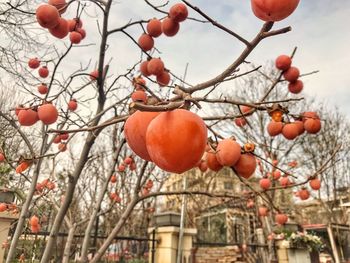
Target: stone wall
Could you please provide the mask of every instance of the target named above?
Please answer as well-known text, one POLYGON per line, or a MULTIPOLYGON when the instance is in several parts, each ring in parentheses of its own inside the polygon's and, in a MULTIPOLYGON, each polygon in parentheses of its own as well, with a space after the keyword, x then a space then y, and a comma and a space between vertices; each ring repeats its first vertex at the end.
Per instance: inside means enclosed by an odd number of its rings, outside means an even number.
POLYGON ((237 246, 228 246, 224 247, 199 247, 194 249, 193 252, 193 256, 194 262, 192 263, 243 263, 246 261, 242 261, 242 256, 237 246))

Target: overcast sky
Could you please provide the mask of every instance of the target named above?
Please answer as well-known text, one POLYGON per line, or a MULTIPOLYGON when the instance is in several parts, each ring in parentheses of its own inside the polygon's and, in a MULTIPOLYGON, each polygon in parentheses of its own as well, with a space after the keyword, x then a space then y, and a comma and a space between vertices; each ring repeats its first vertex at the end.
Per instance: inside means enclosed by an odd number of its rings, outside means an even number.
MULTIPOLYGON (((348 28, 350 21, 350 0, 301 0, 299 7, 290 17, 281 22, 275 24, 275 29, 289 25, 293 28, 292 32, 268 39, 261 43, 248 59, 256 64, 263 64, 281 54, 289 54, 296 45, 298 50, 293 63, 304 73, 316 70, 321 70, 318 74, 310 76, 304 79, 305 86, 304 93, 326 100, 332 105, 338 106, 340 110, 350 116, 350 91, 349 87, 350 77, 348 70, 350 62, 349 50, 350 44, 350 34, 348 28)), ((162 52, 161 56, 168 68, 178 75, 183 74, 186 63, 190 63, 186 80, 193 85, 216 75, 229 65, 240 53, 244 47, 240 42, 208 24, 203 24, 192 21, 182 22, 179 34, 172 38, 162 37, 156 39, 156 47, 162 52)), ((191 2, 199 7, 213 18, 248 39, 252 39, 263 23, 254 16, 250 8, 250 0, 197 0, 191 2)), ((114 74, 123 73, 124 69, 139 59, 140 53, 137 48, 127 37, 119 33, 111 37, 109 43, 108 58, 113 58, 111 70, 114 74)), ((120 0, 113 5, 111 16, 110 28, 121 26, 131 19, 147 19, 161 16, 141 0, 120 0)), ((74 60, 67 61, 65 67, 69 69, 74 69, 79 66, 79 62, 85 63, 91 59, 94 64, 98 58, 93 54, 98 51, 98 45, 82 48, 76 48, 73 54, 74 60)), ((90 8, 88 12, 91 18, 83 17, 88 36, 84 43, 92 43, 99 39, 94 15, 99 11, 90 8)), ((136 38, 142 33, 141 28, 137 26, 132 28, 128 32, 136 38)), ((189 14, 194 17, 199 16, 191 9, 189 14)), ((73 13, 67 12, 65 17, 69 18, 73 13)), ((153 3, 164 2, 154 0, 153 3)), ((176 2, 170 0, 171 4, 176 2)))

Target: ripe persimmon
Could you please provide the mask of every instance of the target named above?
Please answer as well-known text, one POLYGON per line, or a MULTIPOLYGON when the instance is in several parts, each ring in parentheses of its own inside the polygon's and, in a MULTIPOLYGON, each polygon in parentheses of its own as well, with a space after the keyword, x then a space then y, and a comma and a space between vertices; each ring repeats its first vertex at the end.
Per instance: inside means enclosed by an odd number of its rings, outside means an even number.
POLYGON ((91 80, 96 80, 97 79, 99 75, 99 71, 97 70, 92 70, 94 71, 90 72, 89 76, 91 80))
POLYGON ((139 45, 143 51, 148 51, 152 49, 154 45, 154 41, 152 37, 150 35, 146 34, 143 34, 139 37, 138 42, 139 45))
POLYGON ((127 167, 123 164, 120 164, 118 167, 118 171, 120 172, 124 172, 126 168, 127 167))
POLYGON ((286 123, 283 128, 282 130, 282 134, 286 139, 291 140, 295 139, 299 134, 299 130, 298 125, 297 125, 293 123, 286 123))
POLYGON ((165 18, 162 22, 162 31, 166 36, 171 37, 176 35, 180 28, 180 27, 179 23, 174 21, 173 19, 169 18, 165 18))
POLYGON ((167 86, 169 84, 170 80, 170 78, 171 78, 169 73, 165 70, 161 73, 161 74, 156 76, 157 81, 160 86, 167 86))
POLYGON ((186 5, 182 3, 177 3, 170 8, 169 13, 169 17, 174 20, 174 21, 179 23, 180 22, 185 21, 188 16, 188 11, 186 5))
POLYGON ((152 18, 148 23, 146 29, 148 33, 151 37, 158 37, 162 34, 161 21, 155 18, 152 18))
POLYGON ((290 185, 290 181, 288 177, 287 176, 283 176, 279 181, 281 186, 284 187, 286 187, 290 185))
POLYGON ((297 81, 300 75, 300 72, 298 68, 291 66, 293 67, 291 67, 287 70, 285 71, 283 75, 284 79, 290 82, 294 82, 297 81))
POLYGON ((69 138, 69 134, 67 133, 61 133, 59 136, 61 140, 67 140, 69 138))
POLYGON ((74 31, 77 31, 81 36, 82 41, 84 38, 85 40, 86 35, 86 31, 82 28, 78 28, 74 31))
POLYGON ((3 212, 7 210, 7 205, 4 203, 0 203, 0 212, 3 212))
POLYGON ((54 28, 59 22, 59 20, 60 16, 58 11, 54 6, 47 4, 41 4, 36 10, 36 18, 38 22, 42 27, 50 29, 50 28, 54 28))
POLYGON ((169 172, 182 173, 196 166, 203 155, 207 142, 207 128, 203 120, 196 114, 184 109, 177 109, 175 110, 161 113, 151 121, 147 129, 146 136, 146 142, 147 150, 153 162, 162 169, 169 172))
POLYGON ((318 119, 307 119, 304 123, 304 127, 307 132, 311 134, 315 134, 319 132, 321 129, 321 121, 318 119))
POLYGON ((269 210, 268 209, 266 206, 262 206, 258 208, 258 212, 259 216, 267 216, 269 210))
POLYGON ((299 198, 302 200, 306 200, 310 197, 310 193, 309 192, 306 188, 301 188, 303 189, 299 190, 299 198))
POLYGON ((217 156, 214 152, 210 151, 206 153, 206 161, 207 167, 211 170, 216 172, 220 171, 223 167, 219 162, 217 158, 217 156))
POLYGON ((35 215, 34 215, 30 218, 30 222, 29 222, 31 226, 37 226, 39 223, 39 218, 35 215))
POLYGON ((40 65, 40 60, 39 62, 38 58, 32 58, 28 61, 28 65, 31 69, 35 69, 39 67, 40 65))
POLYGON ((284 225, 286 222, 287 224, 288 218, 288 216, 284 214, 280 213, 278 214, 276 214, 275 217, 275 221, 277 224, 284 225))
POLYGON ((153 58, 148 62, 147 66, 147 70, 150 74, 155 75, 157 76, 162 74, 164 71, 164 65, 163 61, 159 58, 153 58))
POLYGON ((274 21, 274 22, 282 20, 292 14, 297 7, 299 3, 299 0, 251 0, 251 4, 254 15, 264 21, 274 21))
POLYGON ((279 135, 282 131, 283 127, 283 123, 281 122, 276 122, 272 120, 273 121, 270 121, 267 127, 268 134, 271 136, 275 136, 279 135))
POLYGON ((49 75, 49 71, 47 67, 45 66, 41 66, 43 67, 39 68, 38 72, 40 77, 45 78, 49 75))
POLYGON ((146 143, 146 133, 149 123, 160 113, 156 112, 145 112, 137 111, 129 116, 124 126, 124 134, 127 142, 132 151, 137 155, 143 159, 148 161, 152 161, 150 156, 147 150, 146 143))
POLYGON ((243 117, 238 117, 237 119, 236 117, 234 121, 235 123, 238 127, 242 127, 246 125, 246 123, 247 123, 245 118, 243 117))
POLYGON ((289 69, 292 63, 291 57, 286 55, 281 55, 276 58, 275 63, 276 68, 280 70, 285 71, 289 69))
POLYGON ((38 117, 44 124, 48 125, 52 124, 56 122, 58 118, 58 112, 55 106, 49 103, 41 105, 38 109, 38 117))
POLYGON ((18 115, 18 119, 19 123, 23 126, 31 126, 33 125, 39 120, 37 111, 31 110, 33 109, 23 109, 19 111, 18 115))
POLYGON ((77 109, 78 105, 76 100, 75 99, 71 99, 68 103, 68 110, 73 111, 75 111, 77 109))
POLYGON ((48 88, 46 84, 43 83, 37 87, 39 93, 45 95, 43 94, 47 94, 48 90, 48 88))
POLYGON ((265 190, 269 189, 271 187, 271 183, 270 179, 266 178, 262 178, 261 180, 260 178, 259 184, 262 189, 265 190))
POLYGON ((245 154, 241 154, 241 156, 237 163, 233 166, 238 175, 247 179, 251 177, 254 174, 257 164, 255 156, 249 153, 243 153, 245 154))
POLYGON ((148 67, 149 61, 143 61, 140 65, 140 71, 142 75, 146 76, 150 76, 152 74, 148 71, 148 67))
POLYGON ((294 94, 296 94, 300 93, 303 89, 303 82, 301 80, 297 80, 294 82, 290 82, 288 86, 288 88, 289 92, 290 92, 294 94))
POLYGON ((61 142, 61 138, 60 135, 56 135, 54 138, 53 143, 57 144, 61 142))
POLYGON ((136 102, 140 102, 145 103, 147 102, 147 95, 144 91, 140 90, 133 92, 131 96, 132 101, 136 102))
POLYGON ((63 14, 66 10, 67 8, 67 4, 65 0, 48 0, 48 4, 53 6, 56 7, 59 13, 59 14, 63 14))
POLYGON ((60 143, 58 146, 58 150, 61 152, 65 152, 67 149, 67 144, 65 143, 60 143))
POLYGON ((134 160, 130 157, 126 157, 124 160, 124 163, 128 165, 130 165, 133 161, 134 160))
POLYGON ((312 179, 309 181, 309 183, 310 187, 314 190, 319 190, 321 187, 321 183, 320 179, 316 178, 312 179))
POLYGON ((3 153, 0 153, 0 163, 4 161, 5 159, 5 157, 3 153))
POLYGON ((82 35, 78 32, 77 31, 73 31, 71 32, 70 32, 69 36, 71 43, 75 44, 79 44, 80 43, 82 39, 82 35))
POLYGON ((236 164, 240 158, 241 156, 241 147, 235 140, 231 139, 225 139, 221 141, 219 141, 216 151, 216 156, 219 163, 224 166, 232 166, 236 164))
POLYGON ((275 170, 272 174, 273 179, 276 180, 280 179, 281 175, 281 172, 279 170, 275 170))
POLYGON ((116 183, 117 179, 116 175, 112 175, 110 179, 111 184, 112 183, 116 183))
POLYGON ((294 120, 294 124, 298 126, 298 131, 299 135, 303 134, 305 130, 304 127, 304 123, 301 121, 300 120, 296 120, 295 122, 294 120))
POLYGON ((70 32, 75 31, 79 28, 82 28, 82 20, 79 18, 74 18, 70 20, 68 20, 69 30, 70 32))
POLYGON ((48 30, 54 36, 60 39, 62 39, 67 36, 69 32, 68 23, 64 18, 59 18, 59 23, 54 27, 48 30))

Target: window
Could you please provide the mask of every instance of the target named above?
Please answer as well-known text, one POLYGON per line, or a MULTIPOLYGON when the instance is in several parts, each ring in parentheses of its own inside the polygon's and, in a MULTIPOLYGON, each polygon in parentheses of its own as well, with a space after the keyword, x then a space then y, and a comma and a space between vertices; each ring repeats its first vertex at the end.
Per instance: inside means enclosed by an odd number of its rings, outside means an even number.
POLYGON ((233 190, 233 183, 231 182, 224 182, 224 189, 227 190, 233 190))

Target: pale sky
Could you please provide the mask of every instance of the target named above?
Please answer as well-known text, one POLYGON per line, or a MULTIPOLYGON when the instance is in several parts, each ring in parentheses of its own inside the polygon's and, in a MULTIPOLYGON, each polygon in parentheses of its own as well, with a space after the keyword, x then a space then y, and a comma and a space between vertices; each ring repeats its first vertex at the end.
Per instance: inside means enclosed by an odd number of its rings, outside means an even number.
MULTIPOLYGON (((264 65, 266 61, 275 59, 280 54, 289 54, 296 45, 298 50, 293 63, 304 73, 316 70, 321 70, 318 74, 310 76, 304 79, 305 86, 304 93, 328 101, 330 105, 336 105, 343 112, 350 116, 350 88, 349 90, 350 75, 347 71, 350 60, 347 49, 350 44, 350 37, 348 29, 350 22, 350 0, 301 0, 299 7, 289 18, 275 24, 274 29, 290 25, 293 29, 292 32, 268 39, 262 42, 254 52, 248 57, 248 61, 264 65)), ((161 56, 167 68, 179 76, 183 75, 185 64, 190 63, 186 79, 189 83, 194 84, 208 79, 218 74, 230 64, 240 53, 243 48, 240 42, 208 24, 187 21, 181 24, 180 32, 174 38, 162 37, 155 39, 156 47, 162 52, 161 56)), ((254 16, 250 8, 250 0, 194 0, 190 2, 199 7, 213 18, 248 39, 252 38, 260 29, 262 22, 254 16)), ((109 41, 110 47, 107 53, 107 61, 112 57, 111 70, 114 74, 124 73, 124 69, 134 64, 140 57, 140 53, 137 47, 120 32, 111 37, 109 41)), ((163 17, 140 0, 120 0, 113 5, 110 24, 110 29, 124 25, 128 20, 148 19, 154 17, 163 17)), ((91 59, 92 64, 96 64, 98 45, 81 48, 76 48, 64 64, 67 73, 79 67, 79 62, 86 63, 91 59)), ((83 44, 95 43, 98 39, 98 33, 96 25, 96 13, 101 13, 96 9, 90 7, 88 11, 90 18, 83 14, 84 26, 87 32, 87 37, 83 44)), ((134 26, 127 31, 137 39, 142 32, 140 26, 134 26)), ((71 9, 63 17, 71 18, 75 12, 71 9)), ((190 9, 190 16, 199 18, 194 11, 190 9)), ((152 3, 161 3, 165 1, 154 1, 152 3)), ((171 5, 178 1, 169 1, 171 5)), ((168 6, 163 9, 168 11, 168 6)))

